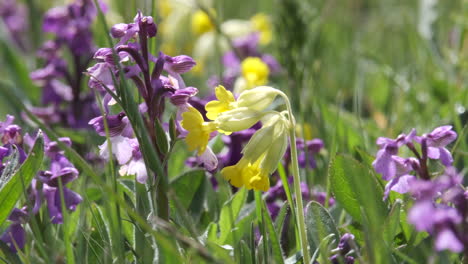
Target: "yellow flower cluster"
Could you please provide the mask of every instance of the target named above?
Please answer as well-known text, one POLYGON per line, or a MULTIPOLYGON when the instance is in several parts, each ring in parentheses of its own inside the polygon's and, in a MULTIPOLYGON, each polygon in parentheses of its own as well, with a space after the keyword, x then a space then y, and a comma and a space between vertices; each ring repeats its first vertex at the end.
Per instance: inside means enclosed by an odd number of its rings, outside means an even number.
POLYGON ((269 68, 267 64, 263 62, 260 58, 256 57, 248 57, 242 61, 241 67, 242 75, 247 83, 247 89, 257 86, 265 85, 268 81, 269 72, 269 68))
POLYGON ((200 35, 204 33, 212 31, 214 28, 214 26, 208 14, 201 10, 197 10, 192 16, 192 24, 191 22, 192 28, 192 32, 196 34, 196 35, 200 35))
POLYGON ((190 150, 197 150, 199 155, 205 151, 211 134, 216 131, 227 134, 247 129, 261 120, 262 126, 252 137, 244 149, 242 158, 236 165, 225 167, 221 172, 224 178, 229 181, 233 186, 264 191, 269 190, 269 175, 275 171, 278 163, 286 151, 288 130, 290 122, 283 113, 266 110, 280 93, 277 89, 266 86, 262 86, 242 92, 236 100, 233 94, 222 86, 218 86, 215 90, 217 100, 206 103, 207 118, 213 121, 208 122, 204 121, 200 113, 193 107, 186 112, 182 114, 182 127, 189 132, 185 139, 190 150))

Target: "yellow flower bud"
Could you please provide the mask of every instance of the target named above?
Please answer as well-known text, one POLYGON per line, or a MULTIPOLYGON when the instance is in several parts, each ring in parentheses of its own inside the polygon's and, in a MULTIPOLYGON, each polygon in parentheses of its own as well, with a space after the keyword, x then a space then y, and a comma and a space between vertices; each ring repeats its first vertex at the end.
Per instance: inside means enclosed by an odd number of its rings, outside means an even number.
MULTIPOLYGON (((287 127, 288 121, 279 113, 275 114, 272 114, 268 120, 264 122, 264 126, 255 133, 244 148, 242 152, 246 160, 253 162, 257 160, 262 156, 263 156, 273 148, 281 151, 281 147, 276 146, 275 144, 280 145, 284 143, 283 141, 287 138, 287 127)), ((277 159, 275 168, 278 162, 277 159)), ((287 146, 287 140, 285 144, 287 146)))
POLYGON ((215 121, 217 125, 220 132, 235 132, 247 129, 251 127, 261 119, 264 114, 265 113, 244 107, 238 108, 228 111, 222 113, 217 117, 215 121))
POLYGON ((275 99, 279 92, 277 89, 267 86, 261 86, 248 90, 243 91, 240 95, 237 101, 239 107, 247 107, 254 110, 261 111, 267 108, 275 99))

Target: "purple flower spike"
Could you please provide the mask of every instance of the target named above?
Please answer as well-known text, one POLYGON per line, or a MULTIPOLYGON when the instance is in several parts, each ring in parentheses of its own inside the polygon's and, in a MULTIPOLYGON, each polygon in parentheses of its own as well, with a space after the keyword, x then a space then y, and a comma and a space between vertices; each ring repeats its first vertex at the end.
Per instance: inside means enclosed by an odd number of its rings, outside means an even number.
POLYGON ((112 27, 110 31, 111 36, 114 38, 122 38, 127 32, 128 27, 129 29, 129 25, 124 23, 119 23, 112 26, 112 27))
MULTIPOLYGON (((133 132, 129 120, 123 112, 117 115, 109 115, 104 118, 106 118, 110 136, 113 137, 121 135, 128 137, 132 136, 133 132)), ((104 119, 103 115, 98 117, 94 118, 89 121, 89 125, 92 125, 96 131, 101 137, 106 135, 104 123, 104 119)))
POLYGON ((87 69, 87 71, 91 76, 89 80, 88 84, 90 88, 97 89, 102 92, 106 91, 105 88, 106 85, 109 89, 113 89, 114 85, 113 79, 112 76, 113 68, 110 64, 106 63, 98 63, 93 66, 87 69))
POLYGON ((164 55, 165 62, 164 66, 164 70, 168 72, 172 72, 176 73, 181 74, 185 73, 191 70, 196 64, 196 62, 189 56, 185 55, 181 55, 173 57, 167 56, 169 55, 164 55))
POLYGON ((421 137, 417 137, 416 140, 420 143, 425 139, 426 139, 428 149, 427 150, 427 154, 429 158, 434 159, 439 159, 445 166, 449 166, 453 163, 453 159, 450 152, 446 148, 446 146, 454 141, 457 137, 457 133, 452 130, 452 126, 442 126, 435 129, 429 134, 425 134, 421 137))
POLYGON ((406 159, 396 156, 392 156, 393 163, 395 166, 395 177, 385 186, 384 199, 385 200, 387 199, 390 192, 390 190, 400 193, 407 193, 410 189, 410 181, 416 177, 408 174, 412 171, 414 167, 419 166, 418 160, 411 158, 406 159))
POLYGON ((198 93, 198 89, 194 87, 186 87, 188 88, 180 89, 176 90, 170 97, 170 100, 173 105, 178 106, 183 106, 187 105, 190 98, 194 96, 198 93))
POLYGON ((402 134, 398 136, 395 140, 387 138, 381 137, 377 139, 377 145, 381 148, 377 153, 375 161, 372 164, 376 172, 382 174, 382 178, 387 181, 393 179, 396 174, 396 165, 392 157, 398 154, 398 151, 401 146, 408 143, 412 141, 415 136, 416 132, 413 128, 409 135, 402 134))
POLYGON ((157 27, 155 23, 154 24, 154 19, 150 16, 141 16, 141 13, 140 13, 136 16, 140 18, 137 19, 139 28, 140 28, 140 32, 145 32, 148 37, 150 38, 156 36, 157 32, 157 27))

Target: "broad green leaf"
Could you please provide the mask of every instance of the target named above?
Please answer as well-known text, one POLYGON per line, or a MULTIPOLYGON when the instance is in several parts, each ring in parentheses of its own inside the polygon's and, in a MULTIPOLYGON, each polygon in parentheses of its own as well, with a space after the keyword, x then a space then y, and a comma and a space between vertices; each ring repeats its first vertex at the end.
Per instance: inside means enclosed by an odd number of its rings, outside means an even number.
POLYGON ((306 222, 308 238, 312 252, 318 247, 323 239, 331 234, 334 234, 334 239, 340 239, 340 234, 333 219, 327 209, 320 204, 316 202, 312 201, 306 207, 306 222))
POLYGON ((382 200, 383 194, 382 189, 370 170, 349 156, 337 155, 332 161, 330 165, 330 173, 331 189, 334 195, 334 196, 341 205, 356 221, 361 222, 361 207, 366 208, 364 209, 379 217, 377 219, 385 217, 387 213, 386 207, 382 200))
POLYGON ((204 170, 194 170, 185 173, 178 177, 174 179, 170 182, 170 188, 174 191, 176 196, 183 206, 187 209, 194 203, 193 199, 199 188, 202 185, 205 178, 205 174, 204 170))
POLYGON ((349 156, 341 155, 337 155, 331 163, 330 168, 330 177, 331 189, 336 199, 347 212, 353 217, 355 221, 359 222, 364 229, 364 233, 368 256, 371 262, 376 263, 388 263, 391 259, 389 250, 384 240, 382 226, 387 216, 387 209, 385 204, 382 199, 383 192, 381 187, 371 170, 349 156))
POLYGON ((7 218, 10 213, 13 209, 16 203, 23 193, 23 191, 28 187, 32 180, 39 170, 41 166, 43 160, 44 152, 44 143, 43 139, 42 132, 40 132, 37 137, 34 145, 32 149, 27 158, 21 166, 16 173, 14 173, 6 183, 4 183, 0 189, 0 225, 2 225, 7 218))
POLYGON ((218 239, 218 244, 223 245, 234 227, 238 216, 246 200, 248 191, 244 188, 241 188, 230 200, 225 203, 221 210, 220 219, 218 224, 220 231, 220 235, 218 239))

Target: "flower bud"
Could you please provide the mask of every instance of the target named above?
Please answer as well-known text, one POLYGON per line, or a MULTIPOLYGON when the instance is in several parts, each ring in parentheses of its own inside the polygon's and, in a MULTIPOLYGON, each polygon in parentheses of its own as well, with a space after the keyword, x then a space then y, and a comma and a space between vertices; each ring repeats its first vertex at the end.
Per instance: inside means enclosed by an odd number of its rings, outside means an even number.
POLYGON ((110 31, 110 33, 113 38, 119 38, 123 37, 126 33, 128 28, 128 24, 120 23, 113 25, 110 31))
POLYGON ((287 134, 287 130, 283 129, 282 133, 272 142, 270 143, 270 147, 266 153, 266 154, 260 166, 263 170, 270 174, 274 172, 277 168, 278 164, 284 155, 288 145, 287 134))
POLYGON ((185 55, 181 55, 173 57, 165 55, 165 60, 164 69, 169 72, 174 72, 180 74, 186 73, 187 72, 191 70, 196 64, 196 62, 189 56, 185 55))
POLYGON ((278 94, 279 91, 277 89, 267 86, 261 86, 250 90, 246 90, 241 93, 237 101, 239 107, 246 107, 254 110, 261 111, 267 108, 274 100, 278 94))
POLYGON ((218 124, 218 130, 226 132, 235 132, 247 129, 249 128, 259 121, 263 115, 260 111, 258 111, 244 107, 238 108, 228 111, 224 112, 218 116, 215 122, 218 124))

